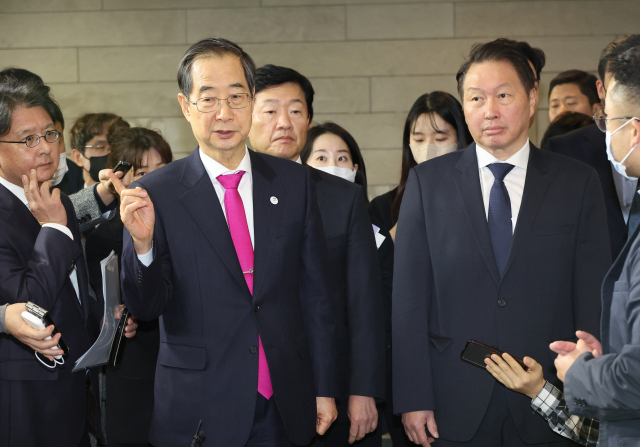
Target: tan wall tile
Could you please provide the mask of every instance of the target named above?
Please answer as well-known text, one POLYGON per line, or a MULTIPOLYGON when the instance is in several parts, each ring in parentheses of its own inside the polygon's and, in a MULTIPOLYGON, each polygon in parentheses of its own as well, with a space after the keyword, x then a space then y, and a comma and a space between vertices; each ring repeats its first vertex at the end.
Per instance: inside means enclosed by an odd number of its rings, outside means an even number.
POLYGON ((133 126, 145 127, 160 131, 165 139, 170 145, 175 159, 183 158, 192 152, 197 147, 197 142, 192 132, 190 124, 184 117, 166 118, 142 117, 135 118, 129 117, 124 118, 133 126))
MULTIPOLYGON (((366 149, 362 151, 363 157, 365 161, 367 170, 367 180, 370 185, 393 185, 392 188, 396 186, 400 180, 402 149, 366 149)), ((380 194, 368 197, 371 199, 380 194)))
POLYGON ((456 36, 464 37, 473 36, 493 36, 498 28, 503 36, 541 36, 550 35, 557 36, 607 34, 624 34, 637 32, 640 19, 640 9, 636 0, 616 1, 530 1, 510 2, 456 3, 456 36))
POLYGON ((260 6, 260 0, 235 0, 231 1, 227 0, 183 0, 179 1, 171 0, 104 0, 104 10, 123 10, 130 9, 134 10, 143 9, 177 9, 200 8, 211 8, 217 6, 228 8, 231 7, 252 7, 260 6))
POLYGON ((617 37, 614 35, 606 35, 602 36, 566 37, 538 37, 526 39, 532 46, 541 48, 545 51, 546 57, 546 64, 542 72, 543 76, 546 73, 557 73, 571 69, 578 69, 592 72, 597 69, 598 60, 601 52, 610 42, 617 37))
POLYGON ((22 48, 35 47, 133 45, 186 43, 186 13, 182 11, 135 11, 115 12, 78 12, 50 14, 45 13, 25 14, 0 14, 0 47, 18 47, 22 48), (44 23, 55 18, 55 28, 48 26, 35 26, 24 32, 24 22, 44 23))
POLYGON ((369 112, 370 108, 369 99, 369 80, 366 78, 339 78, 335 79, 311 79, 312 84, 315 91, 314 106, 314 114, 333 113, 354 113, 369 112))
POLYGON ((446 37, 453 37, 454 25, 454 8, 453 3, 434 3, 430 4, 377 5, 357 6, 347 6, 347 39, 359 40, 368 39, 372 40, 387 39, 446 37))
POLYGON ((373 148, 386 149, 401 148, 402 144, 402 132, 404 121, 406 117, 404 113, 378 113, 376 114, 320 114, 313 120, 319 123, 327 121, 333 121, 340 125, 353 135, 361 148, 373 148))
POLYGON ((78 82, 77 50, 73 49, 23 49, 15 50, 11 49, 9 50, 0 50, 0 70, 9 67, 17 67, 29 70, 41 76, 46 83, 57 82, 78 82))
POLYGON ((128 117, 183 117, 177 98, 178 89, 176 83, 170 82, 163 83, 157 82, 149 82, 147 83, 122 83, 58 84, 51 85, 53 92, 60 105, 65 116, 78 117, 86 113, 109 112, 128 117))
POLYGON ((0 9, 2 13, 8 13, 25 12, 27 13, 53 11, 78 11, 101 10, 101 0, 17 0, 2 0, 0 9))
POLYGON ((371 95, 372 107, 373 112, 397 112, 401 111, 408 112, 411 107, 417 98, 423 94, 435 91, 444 91, 453 95, 459 100, 455 75, 440 75, 435 76, 395 77, 376 77, 372 78, 372 91, 371 95))
POLYGON ((284 42, 307 41, 332 41, 345 39, 344 7, 322 7, 274 8, 229 9, 196 10, 188 11, 188 36, 189 42, 194 42, 207 37, 220 36, 236 42, 284 42))

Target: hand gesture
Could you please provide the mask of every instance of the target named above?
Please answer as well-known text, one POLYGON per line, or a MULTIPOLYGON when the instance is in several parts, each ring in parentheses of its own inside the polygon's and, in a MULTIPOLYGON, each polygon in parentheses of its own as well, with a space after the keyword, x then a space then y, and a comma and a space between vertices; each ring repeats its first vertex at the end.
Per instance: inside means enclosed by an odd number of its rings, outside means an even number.
POLYGON ((146 191, 139 187, 132 189, 126 189, 124 185, 112 171, 108 171, 108 175, 121 198, 120 208, 121 218, 124 225, 132 236, 135 250, 137 254, 144 254, 149 252, 152 247, 153 233, 155 221, 155 214, 153 205, 146 191))
POLYGON ((36 170, 32 168, 29 178, 25 175, 22 176, 23 187, 31 212, 38 222, 42 225, 49 223, 59 224, 65 226, 67 225, 67 215, 66 210, 60 199, 60 189, 55 189, 51 190, 52 184, 46 180, 39 188, 37 179, 36 170))
POLYGON ((429 447, 434 441, 434 439, 439 437, 433 411, 415 411, 415 412, 402 413, 402 421, 407 435, 411 441, 424 447, 429 447), (429 432, 433 437, 428 436, 425 427, 429 430, 429 432))
MULTIPOLYGON (((126 338, 130 338, 135 337, 138 325, 137 322, 137 318, 132 315, 129 315, 124 329, 126 338)), ((120 304, 114 313, 114 318, 119 321, 122 316, 122 313, 126 306, 124 304, 120 304)))
POLYGON ((566 355, 576 349, 579 349, 581 353, 584 352, 591 352, 594 357, 599 357, 602 353, 602 347, 599 341, 592 335, 584 331, 577 331, 576 334, 579 339, 577 344, 575 343, 564 341, 557 341, 550 344, 550 349, 560 355, 566 355))
POLYGON ((21 315, 26 309, 25 303, 18 303, 7 306, 5 314, 5 325, 7 333, 13 336, 21 342, 31 348, 35 351, 45 356, 52 361, 56 355, 62 355, 65 353, 60 349, 51 349, 57 346, 61 337, 60 332, 48 340, 43 340, 51 335, 55 326, 51 325, 40 331, 33 328, 24 321, 21 315))
MULTIPOLYGON (((104 169, 99 172, 99 177, 100 185, 108 191, 114 195, 118 195, 119 193, 113 183, 109 174, 110 172, 114 172, 110 169, 104 169)), ((128 175, 123 175, 122 171, 115 173, 116 177, 120 180, 125 189, 129 187, 133 181, 132 169, 126 174, 128 175)))
POLYGON ((487 365, 486 369, 500 382, 508 388, 515 391, 526 395, 532 399, 536 397, 545 384, 541 365, 533 359, 529 357, 525 357, 523 361, 528 368, 527 372, 509 354, 504 353, 501 359, 498 355, 493 354, 490 359, 484 359, 487 365))
POLYGON ((324 435, 332 423, 336 420, 337 416, 337 410, 334 398, 324 397, 316 397, 317 403, 317 428, 316 430, 319 435, 324 435))
POLYGON ((356 441, 363 439, 366 434, 372 432, 376 429, 378 421, 378 414, 374 398, 363 396, 351 395, 349 398, 347 414, 351 422, 348 441, 351 445, 356 441))

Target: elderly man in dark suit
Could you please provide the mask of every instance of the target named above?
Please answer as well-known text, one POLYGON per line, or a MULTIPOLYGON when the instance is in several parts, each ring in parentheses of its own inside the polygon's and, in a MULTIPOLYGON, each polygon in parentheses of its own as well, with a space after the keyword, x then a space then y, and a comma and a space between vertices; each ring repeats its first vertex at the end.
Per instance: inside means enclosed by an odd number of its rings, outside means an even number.
POLYGON ((200 420, 208 438, 215 444, 229 447, 302 445, 310 442, 316 432, 324 433, 336 417, 335 309, 327 286, 327 249, 310 172, 294 163, 248 150, 245 141, 251 127, 255 74, 254 62, 236 43, 214 37, 192 45, 179 64, 180 104, 200 146, 189 156, 141 178, 134 189, 121 190, 121 216, 125 227, 122 269, 123 300, 142 321, 160 317, 160 345, 155 383, 155 400, 150 442, 157 447, 171 447, 189 442, 200 420))
POLYGON ((519 49, 496 42, 475 45, 457 75, 466 120, 475 142, 470 147, 421 164, 411 172, 400 212, 396 241, 393 299, 394 412, 403 413, 404 426, 412 441, 427 447, 436 437, 435 446, 507 446, 544 445, 563 441, 531 409, 527 397, 505 389, 486 372, 460 360, 460 353, 471 338, 516 355, 528 355, 539 360, 548 377, 554 364, 547 348, 550 340, 572 338, 576 329, 595 330, 599 328, 599 286, 611 262, 602 195, 595 171, 579 162, 534 148, 527 138, 528 126, 535 104, 535 80, 526 57, 519 49))
MULTIPOLYGON (((564 381, 565 397, 570 410, 574 414, 600 420, 600 445, 606 446, 621 445, 638 445, 640 441, 640 357, 640 268, 638 257, 640 250, 640 225, 634 230, 605 279, 602 289, 603 310, 602 317, 601 344, 588 334, 581 334, 581 340, 575 345, 565 342, 554 343, 551 348, 560 353, 555 361, 559 378, 564 381)), ((609 68, 611 79, 606 95, 605 112, 596 123, 607 136, 607 151, 616 170, 626 178, 637 179, 640 174, 640 98, 640 46, 628 50, 610 61, 609 68)))

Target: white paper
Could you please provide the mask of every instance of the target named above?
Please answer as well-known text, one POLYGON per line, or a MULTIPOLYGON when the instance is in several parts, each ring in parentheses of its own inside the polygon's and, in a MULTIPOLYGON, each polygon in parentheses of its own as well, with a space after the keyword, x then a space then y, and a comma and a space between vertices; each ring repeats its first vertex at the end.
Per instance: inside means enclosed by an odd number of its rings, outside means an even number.
POLYGON ((380 229, 380 228, 375 225, 372 224, 373 229, 377 248, 378 250, 382 244, 386 238, 386 237, 382 235, 379 233, 380 229))
POLYGON ((104 312, 101 331, 96 341, 90 349, 77 360, 73 372, 108 363, 111 346, 114 336, 115 330, 119 322, 114 315, 121 303, 118 258, 113 250, 108 257, 101 261, 104 303, 104 312))

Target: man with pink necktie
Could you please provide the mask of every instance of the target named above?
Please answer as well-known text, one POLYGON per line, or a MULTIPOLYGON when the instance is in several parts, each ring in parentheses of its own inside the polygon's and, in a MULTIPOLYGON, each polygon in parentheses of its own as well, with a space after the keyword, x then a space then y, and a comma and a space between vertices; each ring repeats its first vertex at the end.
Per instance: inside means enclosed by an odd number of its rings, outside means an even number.
POLYGON ((160 317, 161 341, 156 372, 155 399, 150 441, 155 447, 188 445, 201 419, 207 439, 203 445, 277 447, 308 444, 316 433, 324 433, 337 416, 334 398, 337 392, 334 340, 335 326, 333 304, 326 285, 327 248, 313 185, 308 170, 296 163, 249 151, 244 143, 251 126, 255 73, 253 61, 238 45, 217 37, 198 42, 189 49, 178 66, 179 100, 185 117, 190 123, 199 147, 189 156, 145 177, 126 190, 114 179, 121 196, 121 214, 125 229, 122 268, 123 299, 133 314, 144 320, 160 317))

